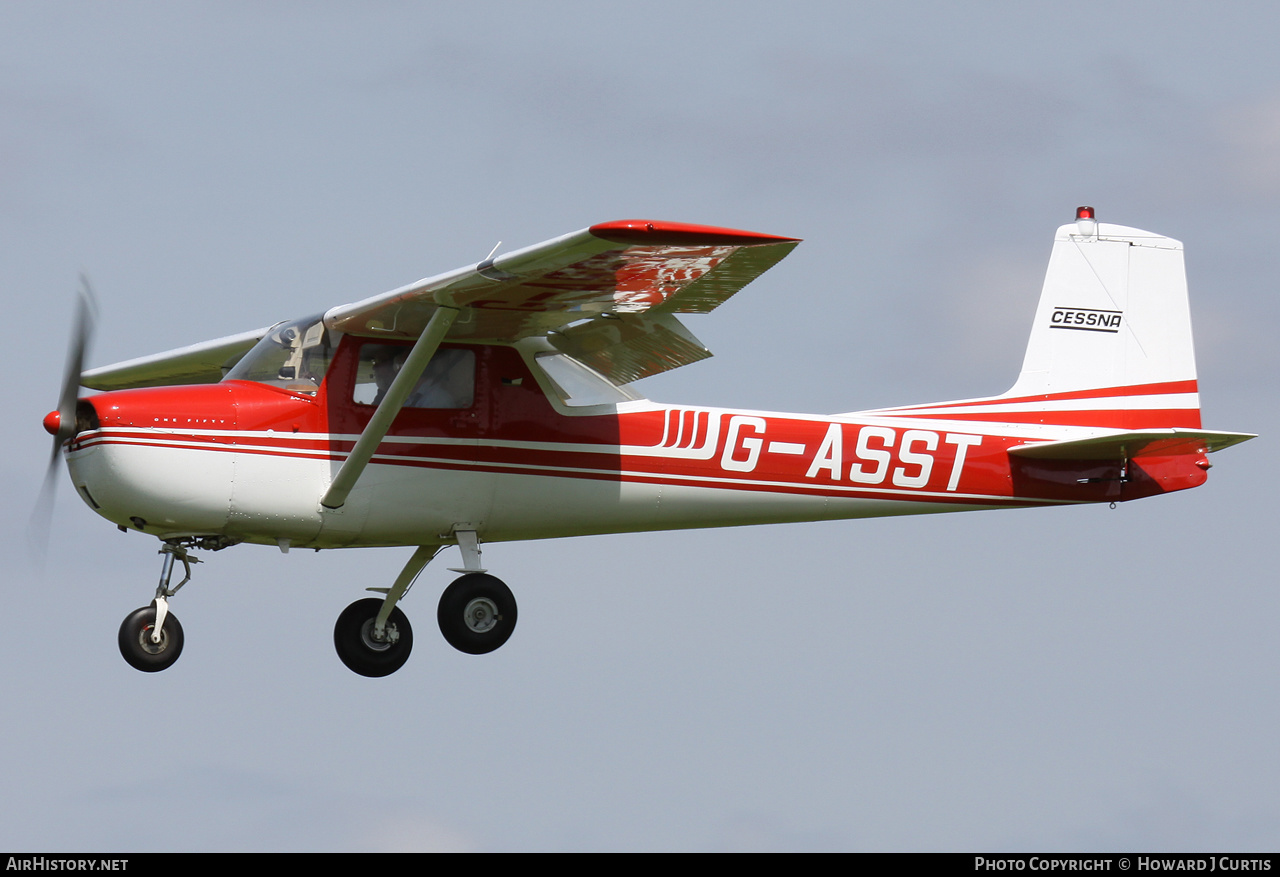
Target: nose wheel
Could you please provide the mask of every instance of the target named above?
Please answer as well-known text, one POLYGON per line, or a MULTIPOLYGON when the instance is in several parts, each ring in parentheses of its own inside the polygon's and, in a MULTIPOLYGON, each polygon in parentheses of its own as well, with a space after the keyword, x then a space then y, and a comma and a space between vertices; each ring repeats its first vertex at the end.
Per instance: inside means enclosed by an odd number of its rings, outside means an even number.
POLYGON ((121 625, 118 636, 118 644, 124 660, 136 669, 145 672, 159 672, 171 666, 180 656, 184 642, 183 630, 175 615, 168 612, 157 635, 156 626, 157 608, 154 602, 149 606, 138 609, 125 618, 121 625))

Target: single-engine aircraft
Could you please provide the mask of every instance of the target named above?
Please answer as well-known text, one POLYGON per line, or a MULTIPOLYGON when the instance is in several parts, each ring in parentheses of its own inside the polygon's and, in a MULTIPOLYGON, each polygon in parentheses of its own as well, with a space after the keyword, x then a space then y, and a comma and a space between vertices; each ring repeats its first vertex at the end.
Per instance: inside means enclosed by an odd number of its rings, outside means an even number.
POLYGON ((1181 243, 1158 234, 1096 221, 1093 208, 1079 208, 1075 221, 1058 228, 1021 375, 1004 395, 830 415, 795 414, 658 404, 633 391, 634 381, 711 356, 677 315, 710 312, 789 253, 799 240, 724 228, 653 221, 610 221, 302 319, 82 372, 89 311, 83 302, 58 408, 44 419, 55 440, 49 475, 64 451, 74 488, 89 507, 123 531, 136 530, 161 540, 162 574, 152 602, 124 619, 117 642, 126 661, 141 671, 160 671, 175 663, 184 635, 168 601, 191 579, 192 550, 218 550, 241 543, 317 549, 405 545, 416 549, 398 577, 340 613, 333 635, 339 658, 358 675, 385 676, 401 667, 411 651, 413 630, 398 604, 427 563, 447 545, 461 549, 460 576, 442 592, 436 619, 447 642, 465 653, 485 654, 507 642, 518 620, 513 592, 481 566, 482 543, 581 535, 1132 500, 1198 486, 1206 480, 1207 454, 1254 436, 1202 429, 1181 243), (77 400, 80 385, 103 392, 77 400))

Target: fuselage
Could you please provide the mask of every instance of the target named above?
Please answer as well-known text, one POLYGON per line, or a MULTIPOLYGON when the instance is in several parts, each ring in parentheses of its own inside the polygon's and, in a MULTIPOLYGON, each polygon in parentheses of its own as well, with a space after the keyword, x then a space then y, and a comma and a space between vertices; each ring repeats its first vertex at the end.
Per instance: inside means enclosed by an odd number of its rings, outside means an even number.
POLYGON ((1123 473, 1115 462, 1029 460, 1010 456, 1010 447, 1090 435, 1106 430, 1040 422, 1032 415, 1015 422, 930 413, 930 407, 823 416, 666 405, 640 400, 597 402, 568 393, 538 362, 547 343, 444 345, 444 349, 473 352, 473 390, 463 405, 404 408, 344 506, 332 511, 318 502, 376 408, 368 380, 361 384, 360 339, 344 336, 317 389, 230 379, 223 383, 108 392, 90 398, 98 422, 77 435, 68 446, 68 462, 78 493, 96 512, 119 525, 169 539, 193 536, 302 547, 426 545, 450 541, 454 529, 470 529, 487 541, 1124 500, 1194 486, 1205 478, 1192 456, 1123 473))

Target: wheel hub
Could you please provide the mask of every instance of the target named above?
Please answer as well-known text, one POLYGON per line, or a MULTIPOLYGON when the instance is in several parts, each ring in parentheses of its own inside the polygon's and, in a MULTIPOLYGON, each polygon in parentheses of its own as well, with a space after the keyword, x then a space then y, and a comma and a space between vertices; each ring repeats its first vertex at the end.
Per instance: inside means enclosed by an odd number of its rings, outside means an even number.
POLYGON ((469 630, 476 633, 485 633, 493 629, 500 619, 496 604, 488 598, 477 598, 470 601, 466 606, 464 612, 464 621, 469 630))
POLYGON ((378 638, 374 629, 376 618, 370 618, 363 623, 361 630, 361 640, 365 647, 371 650, 380 652, 388 650, 399 638, 397 629, 393 623, 387 622, 382 638, 378 638))
POLYGON ((146 625, 140 630, 138 639, 140 648, 147 653, 153 655, 161 654, 167 647, 167 635, 162 628, 159 635, 159 642, 153 642, 153 638, 154 625, 146 625))

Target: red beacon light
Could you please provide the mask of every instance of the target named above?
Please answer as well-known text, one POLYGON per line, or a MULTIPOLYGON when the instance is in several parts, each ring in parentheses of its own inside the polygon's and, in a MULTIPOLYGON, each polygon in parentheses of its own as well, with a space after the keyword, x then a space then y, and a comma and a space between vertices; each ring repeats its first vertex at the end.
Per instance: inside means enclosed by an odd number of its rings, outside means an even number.
POLYGON ((1076 211, 1076 222, 1078 234, 1083 237, 1094 237, 1097 233, 1097 223, 1094 208, 1090 206, 1079 206, 1076 211))

